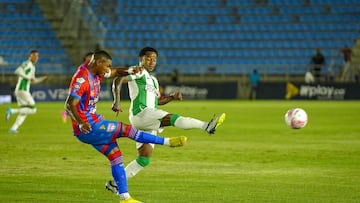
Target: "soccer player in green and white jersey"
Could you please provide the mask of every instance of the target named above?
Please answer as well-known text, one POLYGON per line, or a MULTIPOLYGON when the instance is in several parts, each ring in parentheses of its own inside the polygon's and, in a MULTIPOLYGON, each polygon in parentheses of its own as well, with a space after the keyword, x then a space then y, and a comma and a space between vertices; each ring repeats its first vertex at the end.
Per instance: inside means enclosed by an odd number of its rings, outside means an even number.
MULTIPOLYGON (((220 114, 218 117, 212 119, 208 122, 189 117, 184 117, 178 114, 173 114, 160 109, 158 109, 158 105, 163 105, 173 100, 182 100, 182 94, 178 92, 173 93, 168 96, 161 95, 159 89, 159 84, 157 78, 151 74, 155 69, 158 55, 157 50, 151 47, 144 47, 139 53, 139 65, 145 69, 140 73, 131 75, 124 77, 114 79, 113 86, 114 104, 113 102, 112 110, 116 112, 122 112, 120 104, 120 91, 122 83, 128 82, 129 92, 131 101, 131 105, 129 111, 129 118, 130 122, 135 128, 155 134, 161 131, 163 127, 172 126, 182 129, 195 129, 195 128, 207 131, 209 134, 213 134, 218 126, 225 120, 225 113, 220 114)), ((127 178, 132 178, 145 167, 150 164, 150 159, 154 148, 154 144, 140 143, 136 142, 136 147, 138 151, 138 157, 127 165, 125 169, 127 178)), ((107 189, 115 193, 118 191, 116 185, 113 181, 109 181, 105 184, 107 189)))
POLYGON ((24 61, 15 71, 15 73, 18 77, 17 85, 14 92, 19 108, 8 108, 6 112, 5 118, 8 122, 12 114, 18 114, 17 119, 8 132, 11 133, 18 133, 18 129, 22 124, 26 118, 30 114, 36 114, 36 109, 35 102, 30 92, 30 83, 39 83, 47 79, 49 77, 45 76, 36 78, 35 75, 35 65, 39 58, 39 54, 37 50, 31 50, 28 60, 24 61))

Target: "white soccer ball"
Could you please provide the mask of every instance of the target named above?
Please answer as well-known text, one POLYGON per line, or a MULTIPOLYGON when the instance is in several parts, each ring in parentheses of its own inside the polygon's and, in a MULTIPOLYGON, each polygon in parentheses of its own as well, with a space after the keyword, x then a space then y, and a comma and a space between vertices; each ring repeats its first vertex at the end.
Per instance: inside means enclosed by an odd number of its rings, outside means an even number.
POLYGON ((294 129, 300 129, 305 127, 308 121, 308 117, 306 111, 300 108, 292 108, 287 111, 285 115, 285 123, 290 127, 294 129))

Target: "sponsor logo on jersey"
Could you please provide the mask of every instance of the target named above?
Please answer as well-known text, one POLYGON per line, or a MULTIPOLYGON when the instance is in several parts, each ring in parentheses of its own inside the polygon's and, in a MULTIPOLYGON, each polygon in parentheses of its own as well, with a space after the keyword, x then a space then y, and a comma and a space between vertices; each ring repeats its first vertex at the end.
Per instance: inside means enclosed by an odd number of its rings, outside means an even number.
POLYGON ((106 130, 107 132, 111 132, 115 130, 116 129, 116 125, 112 123, 109 123, 106 130))
POLYGON ((85 80, 83 77, 81 77, 76 79, 76 83, 81 84, 86 81, 85 80))
POLYGON ((157 94, 159 93, 157 89, 152 85, 147 84, 145 87, 145 89, 146 91, 154 93, 156 96, 160 96, 157 94))

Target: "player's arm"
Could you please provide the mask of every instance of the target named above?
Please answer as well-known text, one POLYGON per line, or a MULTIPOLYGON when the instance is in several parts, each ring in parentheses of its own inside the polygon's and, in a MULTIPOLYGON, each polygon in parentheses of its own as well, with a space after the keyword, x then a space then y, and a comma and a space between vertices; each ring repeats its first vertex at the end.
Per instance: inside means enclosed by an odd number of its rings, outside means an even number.
POLYGON ((123 77, 129 75, 128 69, 130 68, 123 67, 119 67, 117 68, 111 68, 110 71, 111 69, 110 76, 108 77, 112 78, 117 77, 123 77))
POLYGON ((126 67, 110 68, 110 69, 109 73, 106 76, 109 78, 119 77, 123 77, 128 75, 131 74, 135 74, 141 72, 143 69, 143 67, 137 66, 134 66, 130 67, 126 67))
POLYGON ((33 79, 31 74, 26 74, 24 68, 25 66, 26 68, 26 64, 24 63, 18 67, 15 71, 14 73, 19 76, 29 80, 32 80, 33 79))
POLYGON ((42 77, 37 77, 32 80, 32 84, 33 83, 35 84, 40 83, 48 79, 48 76, 40 76, 42 77))
POLYGON ((142 76, 143 72, 142 73, 143 67, 139 66, 132 66, 127 69, 128 75, 126 76, 121 77, 121 76, 116 77, 113 81, 112 88, 113 97, 114 101, 113 100, 112 110, 118 114, 119 112, 123 112, 122 108, 121 110, 120 100, 121 88, 123 83, 126 83, 132 80, 134 80, 142 76))
POLYGON ((180 100, 180 101, 182 100, 182 96, 181 92, 175 92, 167 96, 160 96, 158 100, 158 105, 164 105, 168 103, 173 100, 180 100))
POLYGON ((69 116, 78 124, 80 129, 83 133, 87 133, 91 131, 91 125, 88 123, 83 121, 80 116, 76 108, 76 106, 79 102, 79 99, 75 97, 72 96, 68 96, 65 103, 65 109, 69 116))
POLYGON ((119 112, 123 112, 123 111, 120 104, 120 100, 121 88, 123 83, 126 83, 131 80, 127 77, 116 77, 113 81, 112 88, 113 98, 114 102, 113 100, 112 110, 118 114, 119 112))

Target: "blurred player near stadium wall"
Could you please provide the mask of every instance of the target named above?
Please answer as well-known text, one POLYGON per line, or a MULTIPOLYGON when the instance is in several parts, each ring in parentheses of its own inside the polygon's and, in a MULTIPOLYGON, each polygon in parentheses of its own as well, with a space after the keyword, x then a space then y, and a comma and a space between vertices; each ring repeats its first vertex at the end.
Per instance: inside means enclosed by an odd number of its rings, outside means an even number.
MULTIPOLYGON (((120 104, 120 92, 122 84, 126 82, 128 83, 131 105, 129 111, 129 119, 131 124, 136 128, 154 134, 161 132, 163 127, 172 126, 182 129, 200 129, 206 131, 210 134, 215 133, 216 128, 225 120, 225 112, 207 122, 188 117, 184 117, 178 114, 174 114, 158 109, 158 105, 164 105, 173 100, 182 100, 182 94, 179 92, 172 93, 168 97, 160 94, 158 79, 151 74, 155 70, 158 54, 157 50, 151 47, 144 47, 139 53, 139 65, 145 69, 140 73, 120 78, 116 78, 113 83, 114 102, 112 108, 116 112, 122 112, 120 104)), ((154 144, 142 143, 137 142, 136 147, 138 151, 138 157, 125 167, 127 178, 132 178, 145 167, 150 164, 150 159, 154 148, 154 144)), ((109 181, 105 184, 109 190, 116 193, 116 186, 113 181, 109 181)))
POLYGON ((9 130, 8 133, 18 133, 18 129, 23 123, 28 115, 35 114, 37 110, 35 105, 35 101, 30 92, 30 84, 39 83, 48 79, 48 76, 37 77, 36 79, 35 74, 36 70, 35 65, 39 58, 39 52, 36 50, 31 50, 29 56, 28 60, 24 61, 15 71, 15 74, 19 77, 15 89, 14 94, 16 98, 19 108, 7 108, 7 109, 5 118, 8 122, 12 114, 18 114, 17 118, 16 118, 15 122, 9 130))
POLYGON ((343 55, 343 69, 341 77, 341 81, 346 82, 347 82, 351 81, 354 74, 353 72, 354 72, 351 68, 352 52, 353 53, 351 49, 346 45, 341 49, 339 50, 343 55))
POLYGON ((254 69, 250 75, 249 74, 250 87, 251 85, 250 89, 249 98, 250 100, 254 100, 256 99, 257 89, 258 85, 260 81, 260 77, 261 78, 257 70, 258 69, 254 69))
POLYGON ((322 74, 321 75, 322 70, 325 65, 325 58, 320 49, 316 49, 315 53, 312 57, 311 59, 311 63, 313 66, 313 72, 316 82, 320 82, 322 74))
POLYGON ((118 194, 120 197, 120 203, 135 203, 139 201, 133 199, 128 192, 127 181, 121 151, 116 140, 117 138, 126 137, 139 142, 151 143, 175 147, 183 146, 186 142, 187 137, 183 136, 168 138, 159 137, 146 132, 139 131, 132 126, 121 122, 105 120, 102 115, 96 113, 96 105, 99 99, 100 89, 100 84, 103 78, 116 77, 120 77, 141 71, 140 66, 130 70, 127 68, 112 68, 112 57, 105 51, 101 50, 95 52, 90 62, 85 62, 81 64, 76 72, 73 76, 70 84, 69 93, 65 103, 65 108, 67 112, 72 119, 73 134, 79 140, 84 143, 92 145, 96 150, 107 157, 110 163, 112 175, 119 189, 118 194))
POLYGON ((174 69, 172 73, 171 74, 171 80, 173 84, 177 84, 179 80, 179 74, 177 69, 174 69))

